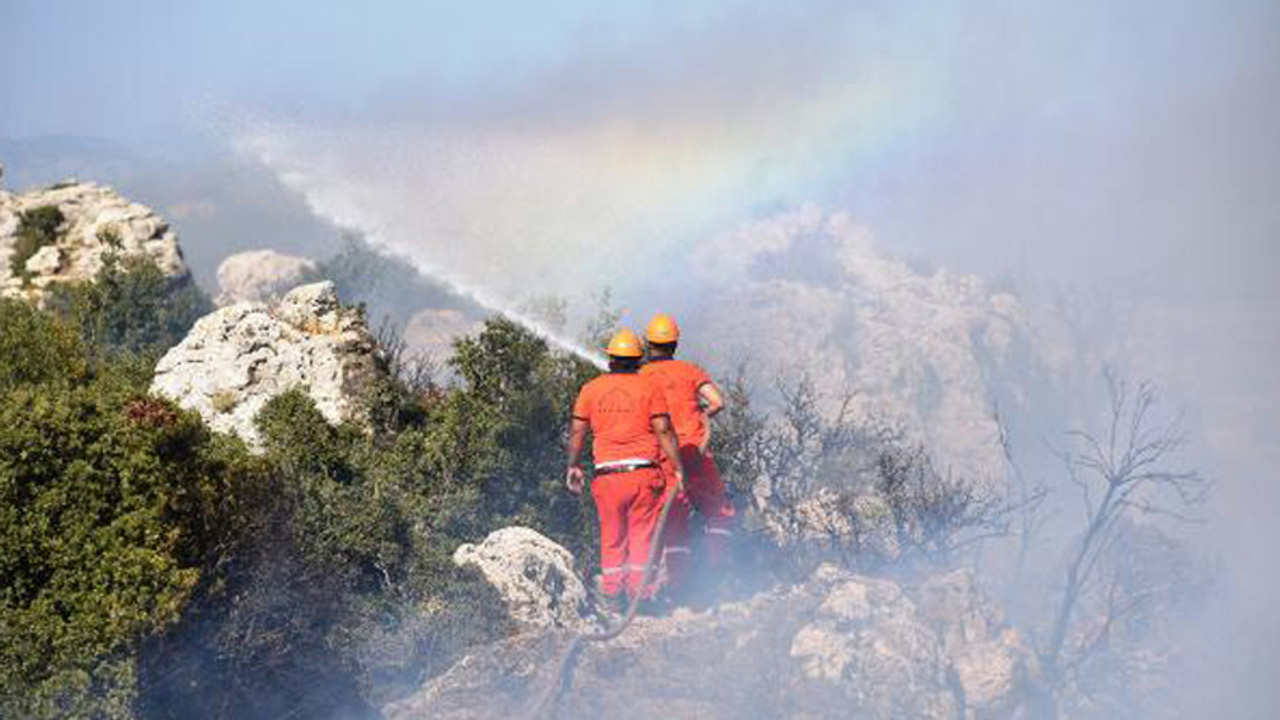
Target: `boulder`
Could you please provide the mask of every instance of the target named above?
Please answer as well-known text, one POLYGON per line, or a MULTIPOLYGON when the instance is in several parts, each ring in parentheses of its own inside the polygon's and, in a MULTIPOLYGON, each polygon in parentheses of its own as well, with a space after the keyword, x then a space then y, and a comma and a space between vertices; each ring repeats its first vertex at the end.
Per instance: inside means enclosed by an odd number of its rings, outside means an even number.
POLYGON ((253 419, 270 399, 293 388, 303 388, 329 422, 368 424, 368 410, 361 398, 366 389, 382 372, 375 343, 360 309, 341 307, 333 283, 323 282, 295 288, 276 303, 242 302, 217 310, 199 320, 183 341, 171 349, 157 365, 151 390, 201 414, 212 429, 237 434, 256 450, 261 445, 253 419))
POLYGON ((917 615, 914 605, 892 581, 859 576, 841 576, 828 565, 825 572, 837 578, 816 610, 814 619, 795 633, 789 651, 804 678, 826 684, 855 699, 866 717, 879 718, 905 717, 942 720, 956 717, 961 702, 948 680, 949 661, 938 638, 917 615))
POLYGON ((244 301, 266 301, 294 287, 316 269, 316 264, 308 259, 284 254, 266 249, 238 253, 228 257, 218 266, 217 275, 220 291, 215 303, 221 307, 244 301))
POLYGON ((0 296, 24 298, 42 304, 51 285, 92 279, 103 266, 105 257, 111 252, 121 256, 140 255, 150 257, 165 274, 175 280, 187 280, 190 276, 174 232, 164 220, 150 209, 123 197, 111 189, 94 184, 71 181, 47 188, 19 194, 0 192, 0 296), (49 243, 37 248, 26 258, 15 257, 23 214, 43 207, 57 207, 62 219, 49 243))
POLYGON ((458 566, 477 568, 497 590, 507 606, 512 619, 524 627, 537 629, 556 628, 585 629, 593 625, 594 616, 586 587, 575 571, 573 555, 560 545, 531 529, 523 527, 510 527, 494 531, 480 544, 464 544, 455 551, 453 559, 458 566))
POLYGON ((970 716, 977 718, 997 718, 1007 716, 1024 697, 1028 679, 1036 674, 1034 655, 1016 630, 1003 624, 994 607, 981 596, 973 574, 967 569, 959 569, 929 578, 916 589, 921 617, 932 627, 942 641, 946 652, 953 664, 970 716))

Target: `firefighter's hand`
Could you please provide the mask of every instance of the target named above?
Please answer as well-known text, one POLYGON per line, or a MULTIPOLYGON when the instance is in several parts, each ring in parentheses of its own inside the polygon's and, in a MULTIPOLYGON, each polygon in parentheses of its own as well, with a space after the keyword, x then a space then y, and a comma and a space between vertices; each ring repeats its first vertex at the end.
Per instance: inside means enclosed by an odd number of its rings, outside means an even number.
POLYGON ((567 467, 565 482, 567 489, 572 493, 576 495, 582 493, 584 486, 584 480, 585 476, 582 469, 575 465, 567 467))
POLYGON ((685 494, 684 471, 677 471, 674 476, 675 481, 674 486, 675 492, 677 496, 685 494))

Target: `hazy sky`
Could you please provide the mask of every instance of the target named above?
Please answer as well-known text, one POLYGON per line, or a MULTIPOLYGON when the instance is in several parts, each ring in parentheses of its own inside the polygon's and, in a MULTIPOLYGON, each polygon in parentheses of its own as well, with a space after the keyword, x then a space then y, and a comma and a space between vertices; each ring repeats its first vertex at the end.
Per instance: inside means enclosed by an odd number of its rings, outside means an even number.
POLYGON ((353 3, 330 0, 229 0, 181 2, 158 0, 99 2, 92 0, 7 0, 0 5, 0 89, 6 101, 0 108, 0 136, 69 133, 140 139, 157 130, 170 131, 197 121, 206 104, 315 111, 317 105, 357 112, 370 93, 384 85, 409 79, 449 85, 472 83, 517 83, 522 76, 565 60, 588 36, 593 43, 620 43, 651 28, 652 17, 668 27, 733 10, 734 2, 661 1, 631 4, 578 1, 429 3, 410 0, 353 3))

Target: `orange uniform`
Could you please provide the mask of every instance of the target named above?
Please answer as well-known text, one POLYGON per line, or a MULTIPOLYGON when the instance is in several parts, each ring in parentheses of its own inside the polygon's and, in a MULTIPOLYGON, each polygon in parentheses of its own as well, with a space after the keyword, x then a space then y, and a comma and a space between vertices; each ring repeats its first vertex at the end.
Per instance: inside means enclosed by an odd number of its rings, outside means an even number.
POLYGON ((650 598, 656 591, 657 586, 642 587, 644 570, 649 558, 651 540, 661 509, 666 483, 659 469, 660 444, 650 424, 655 416, 669 415, 667 402, 661 389, 648 378, 634 372, 613 372, 593 379, 582 388, 573 409, 573 417, 588 423, 593 435, 593 452, 597 473, 591 487, 601 525, 601 563, 602 583, 605 594, 615 596, 624 593, 650 598))
MULTIPOLYGON (((712 382, 710 376, 696 364, 669 358, 655 358, 641 369, 642 375, 656 379, 662 387, 671 411, 672 421, 678 435, 681 461, 684 466, 687 501, 674 504, 669 515, 664 552, 668 574, 674 584, 681 584, 688 569, 690 505, 705 518, 707 559, 712 569, 718 568, 727 555, 735 511, 728 497, 711 453, 701 449, 708 439, 707 419, 700 405, 699 394, 703 386, 712 382)), ((668 460, 664 459, 664 470, 670 474, 673 470, 668 460)))

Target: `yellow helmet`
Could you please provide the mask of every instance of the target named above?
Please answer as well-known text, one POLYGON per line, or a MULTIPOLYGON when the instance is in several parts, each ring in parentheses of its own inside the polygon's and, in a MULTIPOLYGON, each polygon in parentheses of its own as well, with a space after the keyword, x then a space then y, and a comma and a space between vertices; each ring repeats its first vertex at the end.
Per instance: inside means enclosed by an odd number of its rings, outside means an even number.
POLYGON ((650 343, 661 344, 669 344, 679 340, 679 328, 674 318, 666 314, 659 313, 652 318, 647 328, 647 338, 650 343))
POLYGON ((629 329, 624 328, 613 336, 607 347, 607 354, 612 357, 629 358, 640 358, 643 354, 640 341, 636 334, 629 329))

